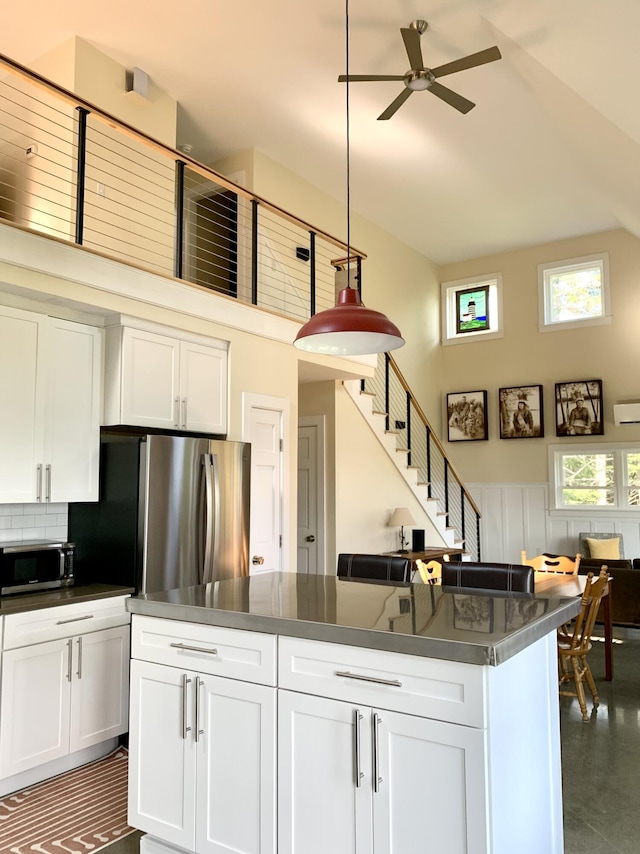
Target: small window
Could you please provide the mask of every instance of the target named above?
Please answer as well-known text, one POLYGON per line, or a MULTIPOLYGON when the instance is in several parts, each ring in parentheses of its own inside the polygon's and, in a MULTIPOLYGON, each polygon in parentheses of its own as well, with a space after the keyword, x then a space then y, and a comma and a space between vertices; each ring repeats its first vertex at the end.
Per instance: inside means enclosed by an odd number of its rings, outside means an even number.
POLYGON ((640 449, 616 445, 595 447, 571 446, 550 446, 550 476, 557 509, 583 509, 588 508, 610 510, 637 509, 640 505, 640 449))
POLYGON ((441 283, 442 344, 464 343, 480 339, 503 337, 502 324, 502 283, 500 274, 493 274, 489 276, 441 283))
POLYGON ((608 267, 608 253, 602 255, 573 259, 558 263, 538 265, 539 281, 540 325, 543 331, 573 327, 606 323, 610 323, 608 267))

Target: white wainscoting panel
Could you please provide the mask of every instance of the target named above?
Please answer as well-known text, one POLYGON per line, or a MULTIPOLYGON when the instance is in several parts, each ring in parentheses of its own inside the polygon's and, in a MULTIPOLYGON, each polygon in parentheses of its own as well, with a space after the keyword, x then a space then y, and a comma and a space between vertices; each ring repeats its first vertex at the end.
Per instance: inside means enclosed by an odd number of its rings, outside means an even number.
POLYGON ((561 511, 548 509, 548 483, 475 483, 467 486, 482 514, 481 525, 481 552, 483 561, 520 562, 520 552, 524 548, 530 556, 545 552, 574 555, 578 549, 578 536, 580 532, 618 532, 623 539, 625 558, 640 558, 640 511, 627 513, 608 513, 604 516, 602 511, 561 511))

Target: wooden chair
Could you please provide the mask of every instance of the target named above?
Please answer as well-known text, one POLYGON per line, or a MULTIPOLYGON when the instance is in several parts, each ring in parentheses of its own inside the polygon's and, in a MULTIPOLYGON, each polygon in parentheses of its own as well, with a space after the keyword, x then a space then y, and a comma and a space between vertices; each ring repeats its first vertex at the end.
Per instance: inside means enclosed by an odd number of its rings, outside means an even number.
POLYGON ((522 550, 521 555, 521 564, 533 567, 534 571, 552 573, 566 575, 577 575, 581 557, 580 553, 576 554, 575 558, 562 555, 552 555, 544 553, 527 559, 526 550, 522 550))
POLYGON ((609 579, 606 566, 603 566, 597 580, 593 583, 593 573, 589 573, 582 598, 582 609, 573 626, 563 626, 558 632, 559 684, 560 694, 564 696, 577 696, 584 722, 590 720, 587 711, 584 683, 586 681, 593 699, 594 709, 599 705, 599 698, 594 679, 587 660, 587 655, 591 649, 591 635, 600 603, 606 592, 609 579), (562 690, 562 686, 570 682, 574 683, 575 691, 562 690))
MULTIPOLYGON (((424 584, 439 584, 442 574, 442 564, 435 559, 425 562, 419 559, 415 561, 421 579, 424 584)), ((443 560, 448 561, 448 556, 444 556, 443 560)))

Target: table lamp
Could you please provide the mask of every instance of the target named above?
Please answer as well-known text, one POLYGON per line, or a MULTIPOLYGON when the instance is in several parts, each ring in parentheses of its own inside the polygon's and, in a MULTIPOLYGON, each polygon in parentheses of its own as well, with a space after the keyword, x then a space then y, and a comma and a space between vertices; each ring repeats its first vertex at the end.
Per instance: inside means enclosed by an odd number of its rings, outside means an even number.
POLYGON ((415 525, 416 523, 408 508, 404 507, 399 507, 394 510, 389 519, 388 524, 389 527, 400 527, 400 548, 398 552, 403 554, 409 552, 405 547, 408 542, 408 538, 405 538, 404 531, 404 526, 409 525, 415 525))

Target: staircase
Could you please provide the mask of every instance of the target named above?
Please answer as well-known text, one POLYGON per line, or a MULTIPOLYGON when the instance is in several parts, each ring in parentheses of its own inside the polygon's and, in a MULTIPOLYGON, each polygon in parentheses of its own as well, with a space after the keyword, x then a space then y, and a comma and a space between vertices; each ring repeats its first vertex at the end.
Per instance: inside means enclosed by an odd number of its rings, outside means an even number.
POLYGON ((480 560, 480 512, 449 459, 444 448, 426 418, 391 354, 380 354, 376 371, 372 379, 345 382, 344 387, 433 524, 436 534, 441 537, 441 542, 428 544, 455 548, 459 546, 469 560, 480 560))

